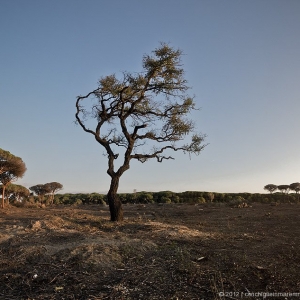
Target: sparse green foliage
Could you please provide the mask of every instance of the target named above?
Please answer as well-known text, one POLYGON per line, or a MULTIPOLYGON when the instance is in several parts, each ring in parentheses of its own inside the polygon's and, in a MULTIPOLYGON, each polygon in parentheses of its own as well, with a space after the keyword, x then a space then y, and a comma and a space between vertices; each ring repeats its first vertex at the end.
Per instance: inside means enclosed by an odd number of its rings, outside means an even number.
POLYGON ((203 145, 204 135, 195 132, 194 122, 187 117, 190 112, 195 109, 194 99, 187 94, 188 89, 181 63, 182 51, 174 49, 164 43, 153 51, 152 55, 145 55, 143 59, 143 71, 137 74, 124 73, 122 80, 113 75, 100 78, 98 88, 84 96, 78 96, 76 103, 76 120, 85 132, 92 134, 98 143, 105 148, 108 159, 108 167, 107 172, 111 178, 111 185, 107 196, 110 207, 111 221, 121 221, 123 217, 122 205, 117 193, 120 177, 130 166, 130 160, 135 159, 143 163, 153 158, 159 162, 170 159, 174 159, 169 153, 173 151, 182 151, 189 154, 199 154, 206 145, 203 145), (119 158, 120 151, 123 155, 123 159, 119 168, 115 171, 115 160, 119 158), (96 121, 94 129, 90 129, 85 121, 90 118, 96 121), (88 106, 82 104, 92 98, 92 104, 88 106), (183 143, 191 135, 191 142, 183 143))

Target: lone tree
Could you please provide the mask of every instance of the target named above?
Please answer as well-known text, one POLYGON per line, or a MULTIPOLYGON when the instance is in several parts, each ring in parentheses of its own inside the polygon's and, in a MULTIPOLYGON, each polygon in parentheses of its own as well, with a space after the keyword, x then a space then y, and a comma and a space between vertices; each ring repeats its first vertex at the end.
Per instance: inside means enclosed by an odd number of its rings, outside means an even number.
POLYGON ((9 152, 4 150, 0 149, 0 181, 2 184, 2 199, 1 208, 4 208, 5 202, 4 203, 5 197, 5 191, 8 185, 13 181, 14 181, 23 176, 26 171, 26 166, 25 164, 20 157, 15 156, 9 152))
POLYGON ((271 184, 267 184, 269 185, 264 186, 264 189, 268 191, 272 194, 273 192, 277 190, 278 186, 277 188, 277 185, 271 184))
POLYGON ((135 159, 143 163, 153 158, 160 162, 166 159, 174 159, 169 152, 181 150, 185 153, 199 154, 206 145, 201 144, 206 136, 194 132, 194 123, 187 116, 195 107, 194 99, 186 94, 188 89, 181 63, 182 51, 174 49, 165 44, 161 44, 159 48, 155 49, 152 54, 143 56, 143 71, 139 73, 123 73, 122 80, 113 75, 102 77, 99 81, 98 88, 83 96, 78 96, 76 103, 76 121, 85 132, 92 134, 98 143, 103 146, 108 158, 108 167, 107 172, 111 179, 111 183, 107 196, 112 221, 123 221, 123 216, 122 204, 117 194, 120 178, 125 171, 129 169, 131 160, 135 159), (96 120, 94 129, 89 128, 90 118, 96 120), (115 163, 121 152, 122 160, 116 169, 115 163), (183 143, 189 137, 191 141, 183 143), (178 145, 179 141, 183 144, 178 145))
POLYGON ((55 193, 63 188, 63 185, 57 182, 49 182, 51 183, 46 183, 45 186, 46 190, 50 191, 49 192, 50 198, 49 196, 50 200, 49 198, 50 201, 50 204, 53 204, 54 196, 55 193))

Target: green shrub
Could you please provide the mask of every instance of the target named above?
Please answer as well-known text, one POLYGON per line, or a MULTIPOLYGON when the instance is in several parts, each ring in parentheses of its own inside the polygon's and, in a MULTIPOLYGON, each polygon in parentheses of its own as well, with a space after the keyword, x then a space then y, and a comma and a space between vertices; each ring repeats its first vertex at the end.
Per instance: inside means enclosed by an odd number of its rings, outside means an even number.
POLYGON ((163 196, 162 198, 161 196, 160 203, 168 203, 166 204, 172 203, 171 199, 167 197, 163 196))
POLYGON ((271 203, 272 201, 267 197, 263 198, 262 198, 260 202, 263 203, 271 203))
POLYGON ((205 203, 206 203, 206 199, 203 197, 199 197, 196 201, 195 203, 200 203, 198 204, 205 203))
POLYGON ((229 201, 229 205, 232 206, 239 206, 237 205, 241 204, 245 202, 245 199, 243 197, 239 196, 235 196, 234 198, 229 201))
POLYGON ((137 198, 138 203, 151 203, 155 202, 153 200, 153 194, 148 192, 143 192, 145 191, 138 193, 137 198))
POLYGON ((172 202, 176 203, 180 203, 180 197, 178 195, 174 195, 172 198, 172 202))
POLYGON ((81 199, 77 199, 71 204, 74 205, 81 205, 83 203, 81 199))

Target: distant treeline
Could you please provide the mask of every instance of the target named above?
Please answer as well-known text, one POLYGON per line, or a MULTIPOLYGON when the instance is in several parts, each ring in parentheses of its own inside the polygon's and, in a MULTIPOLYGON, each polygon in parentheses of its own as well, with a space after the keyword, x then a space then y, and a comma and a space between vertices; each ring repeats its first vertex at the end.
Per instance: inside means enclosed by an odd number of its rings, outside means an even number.
MULTIPOLYGON (((129 203, 139 203, 143 204, 152 203, 188 203, 192 204, 218 202, 230 203, 237 204, 245 202, 249 203, 254 202, 268 203, 277 202, 290 202, 294 203, 298 202, 299 195, 295 193, 286 194, 278 193, 269 194, 249 193, 218 193, 194 191, 189 191, 178 193, 170 191, 151 192, 141 191, 143 192, 129 193, 122 193, 118 195, 124 204, 129 203)), ((82 193, 75 194, 68 193, 64 194, 55 194, 53 204, 67 204, 71 205, 88 204, 106 204, 107 200, 106 195, 95 193, 86 194, 82 193)))

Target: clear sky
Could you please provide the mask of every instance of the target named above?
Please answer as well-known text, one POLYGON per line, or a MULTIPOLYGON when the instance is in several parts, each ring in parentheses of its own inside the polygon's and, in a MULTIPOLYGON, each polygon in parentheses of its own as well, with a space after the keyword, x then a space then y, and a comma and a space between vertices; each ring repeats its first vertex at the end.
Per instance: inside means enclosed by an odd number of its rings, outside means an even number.
POLYGON ((57 181, 64 185, 64 192, 107 192, 109 185, 109 177, 106 173, 108 160, 102 155, 103 150, 93 137, 74 124, 76 96, 86 94, 96 88, 99 77, 115 73, 118 77, 123 71, 138 72, 142 70, 142 56, 157 48, 162 41, 184 52, 183 62, 187 80, 197 104, 201 109, 192 115, 199 130, 207 135, 207 146, 199 157, 176 153, 176 159, 159 164, 154 160, 143 164, 133 161, 130 169, 121 178, 119 192, 171 190, 177 192, 189 190, 220 192, 264 192, 263 186, 267 184, 289 184, 300 180, 300 140, 297 132, 300 126, 300 0, 226 0, 153 0, 149 1, 131 0, 0 0, 0 147, 22 158, 28 169, 24 177, 16 182, 29 187, 36 184, 57 181))

